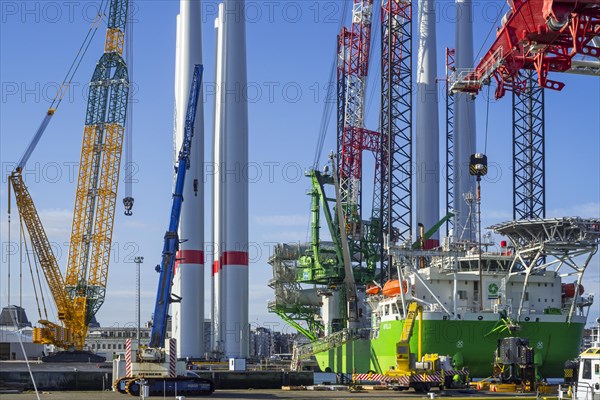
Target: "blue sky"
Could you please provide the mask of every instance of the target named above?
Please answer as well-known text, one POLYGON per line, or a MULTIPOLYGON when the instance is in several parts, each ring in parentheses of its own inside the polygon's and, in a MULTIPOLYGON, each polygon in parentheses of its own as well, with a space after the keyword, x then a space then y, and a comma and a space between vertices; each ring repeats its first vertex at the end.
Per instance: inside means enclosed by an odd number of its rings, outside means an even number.
MULTIPOLYGON (((288 330, 277 317, 268 313, 266 305, 273 294, 266 284, 272 273, 266 260, 275 242, 305 241, 308 237, 309 199, 305 194, 309 181, 301 175, 312 164, 343 5, 341 0, 247 1, 247 27, 250 133, 250 159, 255 173, 250 185, 250 322, 288 330)), ((135 316, 135 270, 132 257, 142 255, 146 258, 142 270, 142 319, 149 319, 153 306, 158 275, 152 270, 160 260, 163 235, 168 223, 171 196, 175 23, 179 1, 135 1, 134 67, 133 80, 135 84, 134 133, 134 216, 125 218, 120 205, 115 224, 114 257, 110 270, 106 302, 97 317, 105 325, 133 323, 135 316)), ((99 1, 1 1, 1 80, 0 152, 2 172, 0 191, 2 266, 0 273, 0 305, 8 304, 7 263, 6 175, 20 156, 44 115, 93 18, 99 1)), ((571 75, 553 76, 567 84, 563 92, 546 92, 547 216, 575 215, 600 218, 600 78, 571 75)), ((30 161, 25 176, 51 241, 55 242, 60 266, 65 267, 76 174, 85 110, 85 89, 103 46, 104 31, 99 30, 75 78, 74 84, 30 161)), ((487 155, 500 172, 483 184, 483 221, 485 226, 512 218, 511 101, 509 96, 490 105, 487 155)), ((203 44, 206 84, 210 85, 214 74, 216 0, 203 2, 203 44)), ((454 45, 454 9, 452 0, 438 1, 438 76, 444 76, 443 49, 454 45)), ((475 1, 475 53, 486 46, 485 41, 505 1, 475 1)), ((213 99, 208 89, 204 95, 206 160, 210 160, 213 99)), ((23 265, 23 303, 33 321, 37 318, 27 265, 23 265)), ((586 291, 600 293, 600 264, 596 256, 586 273, 586 291)), ((480 96, 477 106, 478 141, 483 143, 485 122, 485 98, 480 96)), ((11 303, 18 303, 18 256, 12 258, 11 303)), ((377 129, 377 95, 367 117, 367 127, 377 129)), ((206 238, 210 238, 210 175, 207 179, 206 238)), ((326 153, 335 147, 333 130, 329 132, 324 149, 326 153)), ((206 316, 209 312, 210 274, 206 272, 206 316)), ((14 221, 11 227, 12 241, 18 237, 18 225, 14 221)), ((599 301, 593 306, 592 315, 600 314, 599 301)), ((372 62, 373 73, 380 67, 378 61, 372 62)), ((119 205, 124 187, 120 186, 119 205)))

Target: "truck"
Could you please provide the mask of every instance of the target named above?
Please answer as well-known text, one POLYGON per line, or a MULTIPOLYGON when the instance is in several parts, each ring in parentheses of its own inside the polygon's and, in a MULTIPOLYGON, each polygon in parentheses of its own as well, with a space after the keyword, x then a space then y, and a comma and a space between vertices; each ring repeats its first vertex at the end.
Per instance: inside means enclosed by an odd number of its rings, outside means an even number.
POLYGON ((191 147, 194 132, 194 125, 203 70, 202 65, 195 65, 186 113, 185 132, 176 167, 176 176, 168 229, 165 234, 161 263, 158 269, 160 274, 149 345, 135 348, 130 338, 126 345, 126 376, 115 381, 115 389, 121 393, 128 393, 134 396, 177 395, 211 395, 214 390, 214 383, 209 379, 202 378, 186 370, 187 364, 185 360, 178 360, 175 339, 171 338, 167 340, 167 326, 168 312, 170 304, 182 300, 172 295, 172 288, 176 257, 180 241, 178 234, 186 172, 189 167, 191 147))
POLYGON ((573 379, 567 385, 559 387, 559 399, 584 400, 600 400, 600 343, 594 343, 593 347, 586 350, 580 354, 577 367, 572 369, 574 373, 573 379))
POLYGON ((405 321, 399 340, 396 344, 396 365, 389 370, 382 374, 371 373, 367 374, 353 374, 353 382, 358 383, 366 381, 372 382, 376 381, 387 385, 394 390, 407 390, 412 388, 417 392, 426 392, 435 387, 451 387, 457 379, 465 384, 468 379, 468 369, 455 370, 452 364, 452 357, 436 354, 428 354, 422 355, 422 324, 419 322, 418 343, 417 354, 411 353, 410 343, 416 319, 422 320, 422 306, 414 301, 408 304, 405 321))

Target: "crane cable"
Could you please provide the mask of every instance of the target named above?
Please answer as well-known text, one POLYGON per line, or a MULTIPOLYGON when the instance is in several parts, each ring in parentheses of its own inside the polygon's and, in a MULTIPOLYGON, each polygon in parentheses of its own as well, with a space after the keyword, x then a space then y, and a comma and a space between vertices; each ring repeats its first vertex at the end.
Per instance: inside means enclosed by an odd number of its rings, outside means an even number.
MULTIPOLYGON (((313 168, 317 169, 321 158, 323 148, 331 118, 333 107, 337 102, 335 94, 336 93, 337 83, 336 75, 338 54, 337 50, 337 41, 334 50, 334 54, 331 66, 326 96, 324 100, 324 107, 321 119, 318 139, 313 162, 313 168)), ((340 21, 338 28, 338 32, 341 31, 347 16, 349 8, 348 5, 350 2, 343 0, 342 2, 343 6, 340 21)))
POLYGON ((102 0, 98 8, 98 12, 91 24, 90 28, 87 33, 72 63, 69 68, 57 93, 50 106, 50 109, 56 110, 59 106, 68 90, 76 73, 79 68, 86 53, 98 29, 105 14, 106 8, 109 3, 102 0))
POLYGON ((77 71, 96 33, 105 14, 105 10, 109 3, 102 0, 98 9, 98 13, 94 19, 71 65, 68 70, 66 75, 49 107, 44 118, 24 152, 20 159, 16 169, 20 171, 24 170, 26 163, 35 149, 47 127, 52 117, 61 103, 68 90, 77 71))
MULTIPOLYGON (((124 180, 125 188, 125 196, 122 201, 125 207, 124 215, 131 216, 132 214, 131 208, 133 207, 134 200, 132 191, 133 187, 133 175, 135 171, 133 161, 133 116, 134 90, 128 90, 127 115, 125 130, 125 176, 124 180)), ((133 46, 133 25, 134 1, 130 0, 129 12, 126 20, 125 51, 125 60, 128 70, 129 82, 134 83, 133 74, 134 57, 133 46)))
MULTIPOLYGON (((43 293, 40 285, 40 295, 38 296, 37 286, 34 275, 29 251, 27 244, 26 238, 24 236, 23 218, 20 218, 21 236, 22 243, 25 248, 25 253, 27 258, 31 279, 39 317, 39 319, 47 319, 47 311, 44 299, 43 293), (44 306, 44 314, 42 314, 40 303, 40 297, 44 306)), ((36 263, 36 270, 39 282, 39 270, 36 263)))
MULTIPOLYGON (((337 93, 337 81, 336 77, 338 56, 337 40, 334 48, 334 54, 331 65, 329 78, 327 86, 327 90, 324 101, 324 106, 320 124, 319 134, 313 160, 313 169, 318 169, 323 149, 333 110, 333 105, 337 105, 337 96, 334 95, 337 93)), ((340 32, 347 17, 349 8, 348 5, 349 1, 342 0, 342 10, 339 25, 337 31, 340 32)), ((306 240, 308 240, 311 229, 311 220, 309 219, 307 223, 306 240)), ((309 205, 309 213, 312 206, 313 205, 309 205)))
POLYGON ((487 154, 488 132, 489 122, 490 100, 490 91, 491 85, 488 85, 487 103, 486 108, 485 132, 484 141, 484 154, 487 154))
MULTIPOLYGON (((370 79, 367 82, 367 87, 370 81, 371 83, 371 91, 368 100, 366 98, 366 106, 364 114, 364 120, 366 120, 370 112, 371 106, 373 102, 375 91, 379 86, 377 84, 381 79, 381 57, 376 58, 376 64, 379 68, 375 68, 375 75, 369 74, 370 79), (373 80, 375 82, 373 85, 373 80)), ((371 41, 369 55, 369 61, 371 65, 373 60, 372 54, 375 47, 374 45, 380 38, 381 33, 381 29, 372 29, 376 21, 380 21, 381 7, 375 7, 373 14, 371 26, 371 41)), ((373 70, 372 66, 370 69, 373 70)), ((381 130, 378 128, 379 132, 381 130)))
MULTIPOLYGON (((22 156, 17 167, 17 171, 22 171, 42 136, 55 112, 60 105, 70 86, 97 31, 105 14, 108 3, 106 0, 101 0, 97 14, 92 22, 88 31, 56 94, 52 101, 48 110, 43 120, 22 156)), ((8 239, 10 244, 11 230, 11 181, 8 179, 8 239)), ((9 304, 10 302, 10 275, 11 257, 9 256, 7 262, 9 281, 9 304)), ((44 303, 44 309, 47 315, 45 304, 42 295, 42 300, 44 303)), ((26 252, 29 259, 29 254, 26 247, 26 252)), ((38 272, 38 281, 39 279, 39 270, 38 272)), ((22 218, 20 223, 22 224, 22 218)))
MULTIPOLYGON (((484 47, 495 27, 500 19, 504 15, 504 11, 507 5, 506 1, 498 14, 495 21, 491 26, 489 31, 480 48, 475 58, 478 59, 484 47)), ((486 103, 486 120, 485 125, 484 148, 484 154, 487 154, 488 130, 489 126, 489 119, 490 97, 490 89, 491 85, 488 85, 488 91, 486 103)))
POLYGON ((475 55, 475 60, 478 59, 485 45, 498 22, 504 14, 504 11, 507 5, 507 2, 504 2, 504 4, 502 8, 498 14, 495 21, 491 26, 489 31, 480 48, 476 56, 475 55))

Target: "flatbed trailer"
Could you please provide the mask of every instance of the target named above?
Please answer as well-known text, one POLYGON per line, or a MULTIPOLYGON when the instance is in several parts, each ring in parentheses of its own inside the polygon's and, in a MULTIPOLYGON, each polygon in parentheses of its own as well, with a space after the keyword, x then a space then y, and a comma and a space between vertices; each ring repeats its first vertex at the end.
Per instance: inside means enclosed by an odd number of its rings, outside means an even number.
POLYGON ((455 376, 459 377, 461 382, 466 383, 469 377, 469 372, 465 369, 460 370, 439 371, 433 372, 413 372, 402 375, 382 374, 376 374, 372 373, 366 374, 353 374, 352 379, 355 384, 380 382, 379 383, 387 385, 390 388, 396 390, 407 390, 412 388, 417 392, 425 392, 435 387, 446 388, 451 386, 454 382, 455 376))

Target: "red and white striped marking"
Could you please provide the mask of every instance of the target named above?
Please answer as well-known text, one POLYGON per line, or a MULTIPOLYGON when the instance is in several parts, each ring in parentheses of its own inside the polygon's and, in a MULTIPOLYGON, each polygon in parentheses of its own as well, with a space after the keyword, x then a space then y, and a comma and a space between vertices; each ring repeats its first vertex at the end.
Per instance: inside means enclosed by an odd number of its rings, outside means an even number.
POLYGON ((395 382, 408 386, 411 382, 417 382, 440 383, 444 380, 446 376, 451 376, 458 375, 464 378, 464 377, 468 376, 468 371, 458 370, 459 371, 452 370, 450 371, 441 371, 428 373, 408 375, 395 377, 391 377, 381 374, 369 373, 371 374, 352 374, 352 381, 361 381, 384 382, 388 383, 395 382))
POLYGON ((204 265, 204 252, 200 250, 179 250, 176 254, 176 258, 174 268, 174 275, 176 275, 179 264, 197 264, 204 265))
POLYGON ((169 340, 169 376, 172 377, 176 377, 176 372, 177 354, 176 339, 172 338, 170 339, 169 340))
POLYGON ((131 342, 131 338, 127 338, 129 339, 126 339, 126 350, 125 354, 126 366, 126 376, 131 378, 132 374, 132 355, 131 342))
POLYGON ((352 376, 352 380, 355 381, 370 381, 387 382, 391 380, 390 378, 382 374, 366 373, 368 374, 353 374, 352 376))

